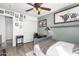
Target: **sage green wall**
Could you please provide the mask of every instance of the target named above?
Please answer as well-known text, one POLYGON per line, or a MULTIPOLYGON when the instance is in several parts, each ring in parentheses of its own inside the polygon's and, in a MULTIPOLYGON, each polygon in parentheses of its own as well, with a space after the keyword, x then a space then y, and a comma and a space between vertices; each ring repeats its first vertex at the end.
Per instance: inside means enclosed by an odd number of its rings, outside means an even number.
MULTIPOLYGON (((74 22, 62 24, 56 24, 58 25, 54 24, 53 20, 54 21, 53 17, 53 13, 46 15, 39 18, 38 19, 38 20, 47 19, 47 26, 50 26, 48 27, 53 26, 51 27, 55 26, 53 27, 60 26, 71 26, 72 25, 73 27, 62 27, 54 28, 50 29, 55 33, 51 35, 54 37, 52 38, 55 38, 57 40, 61 40, 70 42, 79 43, 79 27, 77 27, 79 26, 75 27, 73 25, 79 25, 79 22, 74 22)), ((41 30, 43 29, 38 27, 38 33, 42 33, 43 35, 44 31, 45 30, 41 30)), ((73 5, 75 5, 74 3, 73 5)), ((70 7, 70 6, 69 5, 69 7, 70 7)), ((65 8, 66 8, 66 7, 65 6, 65 8)), ((63 9, 64 9, 64 8, 63 7, 63 9)))
POLYGON ((71 42, 79 43, 79 27, 67 27, 65 28, 54 28, 54 38, 58 40, 62 40, 66 41, 71 42))
MULTIPOLYGON (((53 14, 52 13, 47 15, 46 15, 39 18, 38 17, 38 21, 45 19, 47 19, 47 26, 50 27, 53 25, 53 14)), ((46 32, 45 27, 41 27, 41 29, 38 25, 38 33, 41 34, 47 34, 47 30, 46 32)), ((51 28, 51 30, 52 30, 52 29, 51 28)))

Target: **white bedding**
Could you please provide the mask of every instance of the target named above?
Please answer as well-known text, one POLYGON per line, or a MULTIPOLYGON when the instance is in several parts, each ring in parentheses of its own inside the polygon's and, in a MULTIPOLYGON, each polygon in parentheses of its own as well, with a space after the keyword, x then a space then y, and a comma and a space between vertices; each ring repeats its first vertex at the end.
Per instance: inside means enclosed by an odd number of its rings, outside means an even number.
POLYGON ((72 53, 72 50, 74 46, 74 44, 61 41, 58 42, 50 47, 49 48, 47 51, 46 55, 44 55, 44 54, 41 50, 39 46, 39 44, 34 45, 34 53, 38 56, 79 56, 78 54, 72 53))
POLYGON ((39 46, 39 44, 35 44, 37 45, 34 45, 34 52, 33 50, 34 54, 36 54, 38 56, 45 56, 43 52, 41 50, 39 46))

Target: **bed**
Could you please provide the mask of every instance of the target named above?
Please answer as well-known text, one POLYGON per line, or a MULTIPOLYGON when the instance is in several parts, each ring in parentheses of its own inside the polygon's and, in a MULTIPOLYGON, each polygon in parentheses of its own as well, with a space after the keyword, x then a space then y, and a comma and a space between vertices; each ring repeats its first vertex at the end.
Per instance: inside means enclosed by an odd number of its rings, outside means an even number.
POLYGON ((79 56, 79 54, 73 53, 72 51, 75 44, 70 43, 62 41, 60 41, 54 44, 55 45, 50 46, 45 55, 41 50, 39 46, 39 44, 35 44, 34 47, 34 54, 36 54, 38 56, 79 56))

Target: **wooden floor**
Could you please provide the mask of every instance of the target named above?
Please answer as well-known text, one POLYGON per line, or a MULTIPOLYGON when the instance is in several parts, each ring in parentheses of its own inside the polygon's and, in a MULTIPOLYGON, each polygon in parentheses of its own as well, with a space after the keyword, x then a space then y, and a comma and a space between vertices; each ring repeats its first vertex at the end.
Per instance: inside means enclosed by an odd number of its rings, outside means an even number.
POLYGON ((40 42, 39 41, 39 45, 43 53, 46 54, 47 51, 49 47, 59 41, 51 38, 49 38, 47 39, 40 42))
POLYGON ((26 56, 26 52, 27 53, 33 50, 33 43, 31 42, 27 43, 25 43, 24 46, 18 47, 10 47, 6 49, 7 53, 7 56, 26 56))
MULTIPOLYGON (((32 51, 33 51, 33 42, 28 42, 30 43, 25 43, 23 46, 19 47, 9 47, 5 50, 7 51, 7 56, 28 56, 26 54, 32 51)), ((49 39, 43 40, 40 42, 39 41, 39 45, 43 53, 46 54, 47 51, 49 47, 57 42, 58 41, 50 38, 49 39)), ((33 55, 33 54, 32 53, 32 55, 33 55)))

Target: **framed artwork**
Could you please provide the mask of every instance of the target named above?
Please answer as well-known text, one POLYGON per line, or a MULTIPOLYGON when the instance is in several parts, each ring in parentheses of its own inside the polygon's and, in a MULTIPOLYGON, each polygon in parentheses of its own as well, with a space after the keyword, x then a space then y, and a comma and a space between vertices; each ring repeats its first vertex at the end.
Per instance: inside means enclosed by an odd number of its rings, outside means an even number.
POLYGON ((13 11, 5 10, 5 14, 7 14, 13 16, 14 16, 14 12, 13 11))
POLYGON ((15 13, 15 18, 19 18, 19 14, 15 13))
POLYGON ((12 16, 14 16, 14 12, 10 11, 9 15, 10 14, 12 16))
POLYGON ((5 10, 5 14, 9 14, 10 12, 7 10, 5 10))
POLYGON ((25 14, 24 16, 24 20, 26 18, 25 14))
POLYGON ((47 27, 47 19, 43 19, 45 20, 40 20, 39 22, 39 26, 42 27, 47 27))
POLYGON ((20 14, 20 16, 19 21, 23 21, 23 14, 20 14))
POLYGON ((79 21, 79 5, 75 5, 75 6, 70 7, 62 10, 54 13, 54 24, 67 23, 71 22, 75 22, 79 21))
POLYGON ((17 22, 16 21, 15 26, 19 26, 19 23, 17 22))
POLYGON ((4 10, 0 10, 0 14, 4 14, 4 10))

